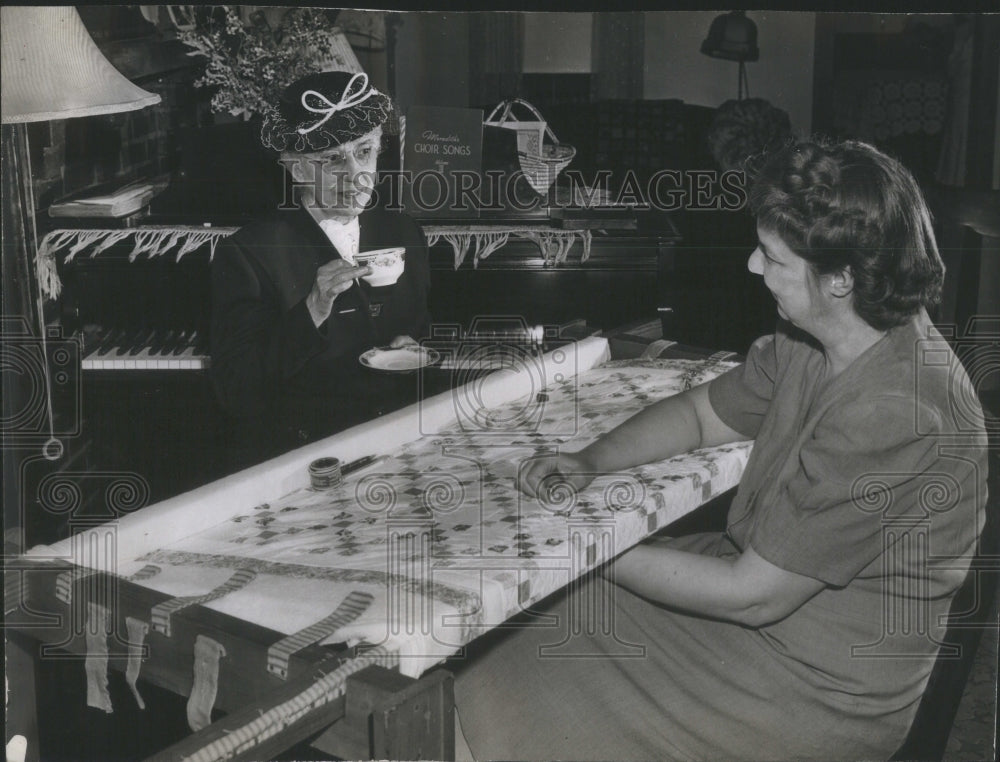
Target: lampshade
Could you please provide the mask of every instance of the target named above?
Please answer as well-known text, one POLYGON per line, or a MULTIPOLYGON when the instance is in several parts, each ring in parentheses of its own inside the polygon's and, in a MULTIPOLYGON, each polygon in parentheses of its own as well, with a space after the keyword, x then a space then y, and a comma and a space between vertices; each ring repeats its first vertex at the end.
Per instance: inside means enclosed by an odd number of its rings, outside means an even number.
POLYGON ((0 77, 0 103, 3 124, 53 120, 131 111, 159 103, 160 96, 146 91, 130 82, 103 55, 91 37, 74 7, 15 6, 0 8, 0 39, 2 50, 0 77))
POLYGON ((759 50, 757 44, 757 28, 753 21, 745 17, 744 11, 734 11, 719 16, 713 20, 706 38, 701 46, 701 52, 711 57, 743 62, 748 61, 756 61, 759 57, 759 50))
POLYGON ((318 71, 346 71, 354 73, 364 72, 364 71, 346 36, 341 28, 335 26, 326 34, 330 45, 330 55, 323 60, 317 62, 318 71))

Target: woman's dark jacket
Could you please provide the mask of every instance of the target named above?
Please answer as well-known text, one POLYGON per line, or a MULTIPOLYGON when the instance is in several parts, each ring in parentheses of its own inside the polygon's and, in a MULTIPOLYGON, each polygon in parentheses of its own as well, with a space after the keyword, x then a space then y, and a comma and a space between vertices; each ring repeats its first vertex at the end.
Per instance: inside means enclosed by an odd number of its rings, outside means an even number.
POLYGON ((249 224, 219 245, 212 267, 211 380, 220 404, 233 419, 256 423, 272 431, 264 436, 290 433, 304 442, 380 413, 384 408, 397 406, 390 397, 399 384, 363 368, 357 359, 367 348, 386 344, 398 334, 418 339, 428 334, 430 318, 426 304, 430 281, 426 240, 419 226, 405 214, 375 209, 365 211, 359 218, 361 252, 397 246, 406 247, 404 272, 395 285, 375 289, 361 280, 336 297, 330 317, 316 328, 305 302, 320 266, 341 256, 306 210, 278 210, 265 219, 249 224))

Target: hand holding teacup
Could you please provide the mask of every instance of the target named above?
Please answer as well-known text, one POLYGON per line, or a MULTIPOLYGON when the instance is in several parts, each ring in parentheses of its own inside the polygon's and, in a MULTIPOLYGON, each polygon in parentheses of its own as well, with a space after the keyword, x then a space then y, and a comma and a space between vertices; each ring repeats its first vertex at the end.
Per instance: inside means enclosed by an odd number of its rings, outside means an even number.
POLYGON ((328 318, 331 312, 335 298, 340 294, 349 289, 356 278, 369 276, 372 272, 372 268, 361 262, 355 265, 341 259, 335 259, 319 267, 314 284, 307 298, 306 303, 315 325, 319 326, 328 318))

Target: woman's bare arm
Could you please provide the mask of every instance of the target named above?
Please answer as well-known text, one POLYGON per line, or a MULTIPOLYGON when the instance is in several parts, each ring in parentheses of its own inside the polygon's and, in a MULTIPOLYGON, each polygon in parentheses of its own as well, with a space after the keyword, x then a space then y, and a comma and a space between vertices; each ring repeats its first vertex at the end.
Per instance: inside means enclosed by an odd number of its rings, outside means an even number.
POLYGON ((591 461, 598 471, 614 471, 664 459, 700 448, 747 439, 725 424, 714 411, 708 398, 708 384, 702 384, 690 390, 664 399, 644 409, 584 449, 581 453, 591 461))
POLYGON ((758 627, 783 619, 824 588, 826 583, 816 579, 784 570, 763 559, 750 546, 736 559, 727 559, 687 552, 653 544, 640 544, 623 554, 604 570, 604 576, 629 589, 654 601, 694 613, 754 627, 758 627))
POLYGON ((747 439, 723 422, 714 411, 708 398, 708 384, 703 384, 690 390, 664 399, 644 409, 579 452, 534 458, 519 474, 519 487, 529 495, 544 498, 546 490, 559 481, 566 481, 578 488, 585 486, 597 475, 609 473, 664 459, 702 447, 708 447, 747 439))

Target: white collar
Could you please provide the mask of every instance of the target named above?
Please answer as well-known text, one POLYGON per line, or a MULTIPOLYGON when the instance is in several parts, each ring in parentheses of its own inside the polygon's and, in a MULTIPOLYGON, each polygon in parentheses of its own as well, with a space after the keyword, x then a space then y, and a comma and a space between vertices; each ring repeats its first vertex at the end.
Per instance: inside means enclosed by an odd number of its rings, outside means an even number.
POLYGON ((355 258, 359 251, 360 235, 360 226, 357 217, 353 217, 346 223, 342 223, 334 219, 326 219, 319 222, 321 228, 334 247, 338 250, 342 258, 354 265, 355 258))

